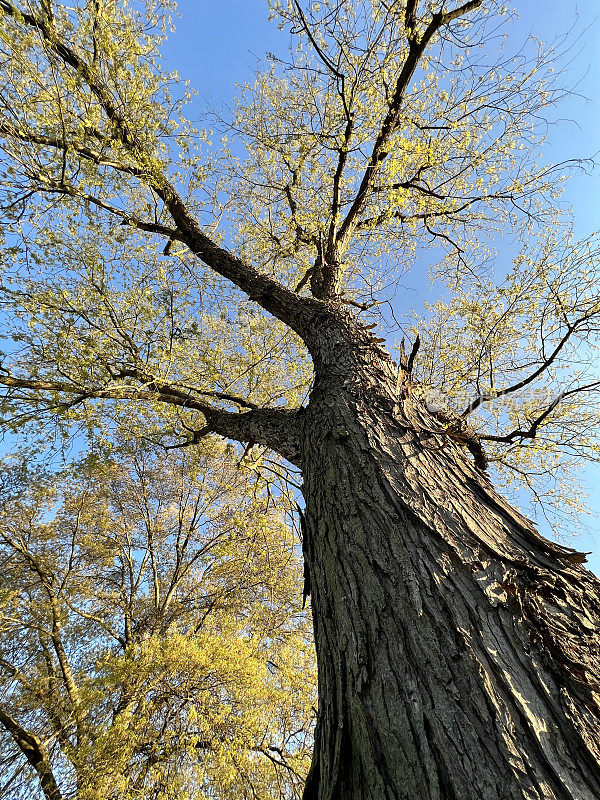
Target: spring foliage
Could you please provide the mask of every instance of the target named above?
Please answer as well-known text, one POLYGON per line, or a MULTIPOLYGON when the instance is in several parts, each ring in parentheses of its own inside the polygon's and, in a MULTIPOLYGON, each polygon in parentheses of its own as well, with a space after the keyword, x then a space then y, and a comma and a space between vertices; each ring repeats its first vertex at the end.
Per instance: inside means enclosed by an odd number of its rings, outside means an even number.
MULTIPOLYGON (((305 312, 351 314, 357 329, 420 339, 411 391, 454 401, 471 443, 485 449, 496 479, 507 489, 527 487, 544 507, 577 508, 572 467, 597 456, 598 247, 594 239, 575 245, 558 203, 567 165, 545 164, 540 154, 549 115, 564 93, 552 69, 558 53, 532 40, 514 43, 500 34, 515 18, 497 1, 270 0, 272 21, 290 34, 291 50, 259 63, 255 80, 242 86, 229 117, 204 128, 189 121, 197 117, 192 90, 160 61, 176 6, 169 0, 118 3, 111 0, 0 0, 0 102, 3 346, 0 374, 2 423, 11 435, 63 439, 78 432, 109 447, 116 428, 129 439, 170 447, 200 445, 211 432, 250 445, 249 467, 286 474, 253 446, 257 442, 299 463, 278 422, 300 419, 314 373, 297 321, 305 312), (413 310, 401 294, 409 270, 434 281, 438 300, 413 310)), ((303 621, 296 617, 299 572, 284 524, 239 479, 223 451, 212 454, 225 470, 198 487, 207 451, 160 461, 135 448, 102 467, 89 464, 57 484, 44 480, 19 491, 6 515, 3 556, 15 588, 5 590, 7 733, 13 718, 39 740, 42 785, 78 786, 79 798, 145 792, 157 797, 210 796, 288 796, 303 773, 313 682, 303 621), (197 500, 209 504, 184 535, 197 500)))
POLYGON ((523 45, 499 35, 514 17, 493 0, 456 6, 392 2, 270 2, 272 19, 292 35, 289 54, 268 54, 254 81, 242 86, 230 118, 203 130, 185 116, 194 98, 187 84, 161 65, 161 48, 171 26, 174 3, 0 2, 2 85, 3 206, 5 233, 3 297, 8 309, 4 419, 9 428, 51 417, 67 430, 74 422, 93 427, 110 413, 93 398, 140 399, 150 408, 166 385, 173 389, 160 423, 150 425, 156 438, 183 437, 202 427, 202 403, 232 409, 301 404, 311 382, 311 365, 302 344, 280 321, 265 314, 194 249, 184 228, 194 218, 209 238, 289 288, 318 297, 335 296, 391 336, 397 329, 424 342, 415 369, 424 386, 464 400, 461 411, 486 447, 498 481, 507 488, 526 485, 544 508, 578 506, 573 488, 573 467, 597 455, 595 397, 599 384, 593 362, 598 330, 596 240, 574 244, 557 202, 569 164, 545 164, 540 156, 548 117, 565 93, 554 71, 559 52, 532 39, 523 45), (436 304, 410 310, 397 295, 410 269, 427 270, 438 287, 436 304))
POLYGON ((78 796, 79 800, 141 798, 294 798, 309 765, 315 686, 312 644, 298 591, 300 568, 291 532, 244 468, 240 468, 225 448, 213 442, 189 455, 158 457, 147 449, 127 447, 107 458, 89 457, 62 475, 28 474, 26 467, 10 462, 3 474, 3 506, 0 542, 0 632, 2 797, 34 797, 45 770, 61 793, 51 794, 46 780, 45 798, 78 796), (23 743, 32 736, 39 762, 29 761, 23 743))

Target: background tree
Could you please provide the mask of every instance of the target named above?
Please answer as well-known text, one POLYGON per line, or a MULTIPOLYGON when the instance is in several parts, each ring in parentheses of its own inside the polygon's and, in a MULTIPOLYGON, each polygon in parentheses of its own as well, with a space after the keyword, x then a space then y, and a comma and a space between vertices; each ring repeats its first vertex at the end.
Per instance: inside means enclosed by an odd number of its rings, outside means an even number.
POLYGON ((312 643, 296 592, 300 566, 289 532, 249 474, 215 441, 189 454, 158 458, 147 449, 127 446, 116 458, 89 458, 62 477, 41 474, 9 461, 3 476, 3 505, 0 540, 2 614, 0 643, 2 798, 87 798, 285 798, 298 796, 308 767, 315 688, 312 643))
POLYGON ((142 10, 110 3, 16 3, 0 0, 3 12, 5 193, 7 264, 4 294, 13 321, 2 376, 8 427, 51 418, 63 426, 105 424, 115 412, 130 424, 130 435, 160 440, 166 447, 199 444, 209 432, 269 449, 303 472, 305 585, 311 592, 319 673, 319 723, 305 797, 470 798, 475 788, 481 798, 596 798, 600 792, 598 681, 598 584, 576 552, 547 541, 494 490, 486 468, 491 464, 536 485, 536 474, 555 476, 564 457, 596 457, 593 403, 600 385, 592 361, 598 330, 597 258, 594 240, 574 246, 556 213, 564 165, 544 166, 537 161, 546 112, 562 95, 551 77, 553 50, 497 44, 504 11, 492 0, 461 2, 272 2, 273 17, 293 35, 290 56, 272 62, 242 93, 229 127, 238 142, 219 151, 182 114, 188 95, 159 65, 158 47, 168 26, 164 3, 147 3, 142 10), (405 320, 414 344, 393 361, 372 328, 386 325, 393 290, 409 267, 423 268, 422 247, 430 245, 427 268, 453 295, 425 321, 405 320), (493 256, 494 236, 511 241, 509 274, 493 256), (510 408, 505 402, 523 389, 538 391, 510 408), (465 394, 458 410, 444 397, 465 394))

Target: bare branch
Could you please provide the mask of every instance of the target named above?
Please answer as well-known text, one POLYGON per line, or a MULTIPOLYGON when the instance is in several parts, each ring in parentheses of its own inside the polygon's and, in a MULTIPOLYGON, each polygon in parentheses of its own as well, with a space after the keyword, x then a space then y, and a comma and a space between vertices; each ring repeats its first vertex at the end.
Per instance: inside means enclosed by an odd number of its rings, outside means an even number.
POLYGON ((416 214, 406 214, 398 210, 385 210, 375 217, 364 219, 355 225, 359 229, 376 227, 392 219, 397 219, 404 223, 413 220, 426 220, 433 218, 448 217, 457 214, 466 209, 475 201, 470 199, 457 208, 450 210, 433 211, 416 214))
POLYGON ((492 441, 506 443, 510 443, 516 440, 533 439, 536 437, 538 430, 542 424, 552 413, 566 397, 576 394, 595 389, 600 387, 600 381, 594 381, 592 383, 559 393, 549 406, 533 421, 527 430, 520 429, 516 429, 507 434, 500 436, 482 434, 477 437, 481 440, 492 441))
POLYGON ((461 417, 465 417, 474 411, 483 403, 510 394, 519 390, 532 383, 552 365, 560 353, 571 338, 584 323, 588 321, 592 315, 588 314, 579 318, 571 323, 567 323, 567 330, 551 353, 536 370, 532 372, 529 376, 506 388, 490 392, 485 392, 478 395, 465 409, 461 414, 461 417))
POLYGON ((316 41, 308 23, 306 17, 298 0, 292 0, 300 18, 302 27, 309 39, 317 55, 326 68, 337 78, 343 81, 344 77, 343 73, 339 71, 331 61, 324 53, 316 41))

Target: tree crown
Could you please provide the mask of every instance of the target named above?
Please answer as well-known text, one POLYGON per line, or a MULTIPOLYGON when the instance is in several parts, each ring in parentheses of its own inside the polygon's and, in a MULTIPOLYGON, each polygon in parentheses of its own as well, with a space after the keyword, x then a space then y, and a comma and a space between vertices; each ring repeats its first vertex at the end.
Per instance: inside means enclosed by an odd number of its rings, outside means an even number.
POLYGON ((283 59, 271 54, 252 85, 243 86, 218 148, 210 142, 217 135, 192 124, 185 115, 192 98, 188 88, 160 65, 160 47, 169 29, 172 3, 2 3, 3 116, 0 128, 5 156, 6 275, 3 296, 13 318, 3 375, 6 423, 16 425, 49 412, 92 425, 100 413, 97 399, 149 402, 155 433, 193 443, 208 431, 272 447, 294 463, 293 437, 282 431, 313 382, 311 361, 320 313, 344 315, 364 330, 378 324, 389 336, 398 316, 403 333, 422 342, 413 366, 426 398, 432 389, 463 400, 455 410, 487 449, 489 461, 506 481, 523 478, 542 501, 553 499, 545 482, 581 458, 596 458, 593 401, 599 385, 592 361, 598 327, 596 240, 574 244, 556 206, 566 165, 546 165, 538 158, 548 113, 565 93, 551 74, 557 54, 551 48, 500 40, 499 33, 509 13, 493 1, 446 2, 271 2, 271 15, 291 36, 291 50, 283 59), (428 270, 445 294, 424 316, 399 308, 395 299, 407 270, 428 270), (493 254, 509 240, 510 269, 493 254))

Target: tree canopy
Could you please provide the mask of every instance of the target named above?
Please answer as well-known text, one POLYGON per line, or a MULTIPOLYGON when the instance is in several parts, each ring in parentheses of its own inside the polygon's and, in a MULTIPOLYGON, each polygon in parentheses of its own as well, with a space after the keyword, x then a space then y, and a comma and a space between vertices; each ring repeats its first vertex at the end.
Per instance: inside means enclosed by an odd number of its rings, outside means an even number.
POLYGON ((282 323, 278 296, 338 297, 365 322, 421 340, 415 371, 424 387, 442 391, 484 443, 498 477, 506 485, 525 482, 540 501, 573 503, 572 472, 574 462, 596 457, 594 400, 599 382, 593 365, 598 313, 596 240, 575 244, 556 204, 568 164, 545 164, 538 158, 548 114, 566 92, 552 72, 557 53, 541 44, 504 41, 497 35, 508 12, 495 2, 443 3, 438 10, 416 3, 271 3, 274 21, 292 31, 291 53, 270 57, 254 84, 243 86, 230 118, 200 129, 186 118, 195 101, 186 84, 161 66, 160 51, 174 7, 168 3, 15 4, 2 2, 3 113, 5 252, 4 300, 12 326, 4 359, 5 421, 10 427, 54 411, 76 420, 99 413, 92 398, 157 399, 169 406, 160 436, 192 438, 210 417, 256 408, 300 405, 311 382, 311 366, 303 344, 282 323), (423 314, 399 306, 393 299, 408 269, 427 270, 440 284, 440 299, 423 314), (268 296, 268 316, 252 301, 268 296))
POLYGON ((110 798, 297 797, 308 767, 315 695, 312 641, 297 593, 300 566, 291 533, 247 469, 241 468, 223 446, 214 443, 184 454, 159 458, 147 448, 129 445, 100 459, 89 456, 62 475, 45 474, 11 460, 3 469, 0 547, 0 686, 0 755, 2 766, 0 797, 34 798, 38 778, 44 800, 110 798))
POLYGON ((176 10, 172 1, 0 0, 0 205, 3 223, 1 417, 5 432, 40 445, 85 442, 104 453, 125 440, 125 457, 18 493, 7 514, 2 553, 18 591, 2 594, 7 610, 8 762, 37 771, 43 789, 75 777, 82 798, 117 779, 162 795, 195 770, 192 789, 241 797, 297 791, 304 764, 311 686, 297 662, 309 664, 303 624, 294 614, 301 592, 296 546, 270 502, 289 512, 286 486, 306 499, 306 516, 300 511, 305 596, 311 594, 319 665, 319 724, 305 798, 332 796, 343 783, 353 799, 363 771, 384 782, 375 754, 414 730, 420 758, 390 751, 380 761, 398 772, 394 785, 451 797, 470 780, 443 759, 459 742, 444 722, 472 732, 470 774, 488 773, 488 755, 519 800, 522 776, 543 796, 547 764, 562 774, 576 730, 589 752, 590 770, 567 776, 586 800, 600 783, 597 773, 597 661, 589 640, 598 616, 593 578, 580 567, 582 556, 544 539, 492 488, 528 490, 545 511, 580 509, 572 469, 598 457, 598 237, 576 242, 560 201, 565 176, 584 161, 548 165, 542 150, 549 116, 567 92, 555 67, 565 53, 530 39, 515 42, 501 34, 513 12, 495 0, 269 0, 271 19, 289 34, 289 52, 268 54, 226 114, 204 109, 200 125, 194 91, 160 59, 176 10), (218 521, 194 517, 200 462, 212 450, 223 461, 224 501, 210 493, 218 521), (437 300, 413 310, 402 303, 402 285, 410 272, 437 285, 437 300), (231 467, 233 457, 260 477, 258 497, 231 467), (539 733, 552 714, 564 721, 561 737, 548 743, 539 733), (545 755, 531 766, 529 751, 510 761, 517 743, 526 741, 545 755), (491 708, 500 731, 488 749, 478 731, 487 729, 491 708), (440 688, 454 669, 457 703, 440 688), (186 540, 181 525, 192 513, 195 534, 186 540), (168 718, 173 746, 156 735, 168 718), (23 661, 13 655, 22 636, 28 641, 23 661), (429 664, 431 685, 420 684, 422 663, 429 664), (25 635, 12 622, 23 604, 25 635), (245 559, 236 548, 254 531, 245 559), (214 533, 230 525, 235 543, 214 533), (156 490, 144 495, 144 476, 151 476, 156 490), (421 715, 403 724, 407 704, 421 715))

